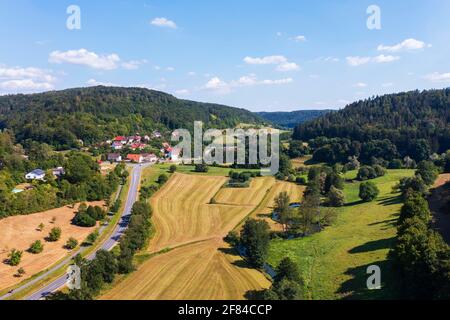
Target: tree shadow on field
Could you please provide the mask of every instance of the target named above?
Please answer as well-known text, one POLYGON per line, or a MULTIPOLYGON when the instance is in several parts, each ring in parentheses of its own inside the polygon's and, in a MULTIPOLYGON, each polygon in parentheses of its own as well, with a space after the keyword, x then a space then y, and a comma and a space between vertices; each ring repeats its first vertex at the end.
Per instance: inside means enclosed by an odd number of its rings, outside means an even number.
POLYGON ((390 260, 385 260, 383 261, 375 261, 369 264, 347 269, 348 270, 344 273, 352 278, 342 283, 336 293, 343 296, 343 300, 384 300, 399 299, 400 285, 396 276, 395 271, 390 260), (367 280, 373 273, 367 273, 367 268, 372 265, 375 265, 379 267, 381 271, 381 288, 371 290, 367 288, 367 280))
POLYGON ((402 203, 402 199, 401 196, 397 195, 398 196, 387 197, 382 200, 379 201, 379 204, 385 206, 393 205, 402 203))
POLYGON ((219 248, 218 250, 223 253, 228 255, 235 256, 239 256, 239 254, 236 249, 235 249, 231 247, 227 248, 219 248))
POLYGON ((355 206, 365 203, 366 202, 362 200, 358 200, 356 201, 350 202, 345 204, 344 207, 348 207, 355 206))
POLYGON ((393 245, 395 237, 391 237, 393 238, 379 239, 381 240, 370 241, 362 245, 355 247, 348 251, 351 254, 361 253, 374 251, 384 249, 391 248, 393 245))

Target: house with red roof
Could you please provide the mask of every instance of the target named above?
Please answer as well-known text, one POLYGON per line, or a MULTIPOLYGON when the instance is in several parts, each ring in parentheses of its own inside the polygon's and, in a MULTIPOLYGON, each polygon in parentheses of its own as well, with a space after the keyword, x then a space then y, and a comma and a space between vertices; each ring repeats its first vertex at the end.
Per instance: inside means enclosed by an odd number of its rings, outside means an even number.
POLYGON ((127 160, 128 160, 134 163, 141 163, 143 162, 143 158, 142 155, 138 154, 128 154, 127 156, 127 160))

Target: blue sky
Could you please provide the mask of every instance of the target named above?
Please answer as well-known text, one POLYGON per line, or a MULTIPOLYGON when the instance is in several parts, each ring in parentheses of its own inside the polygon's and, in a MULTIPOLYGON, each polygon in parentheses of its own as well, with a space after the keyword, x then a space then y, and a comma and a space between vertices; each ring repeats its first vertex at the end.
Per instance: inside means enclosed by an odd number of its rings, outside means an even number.
POLYGON ((383 1, 375 0, 266 1, 208 0, 110 1, 102 0, 80 1, 52 1, 0 0, 0 36, 3 40, 0 52, 0 94, 37 92, 98 84, 147 87, 171 93, 180 98, 221 103, 257 111, 284 111, 306 109, 340 108, 353 101, 381 94, 416 89, 441 88, 450 86, 450 0, 412 0, 383 1), (71 5, 77 5, 81 11, 81 29, 70 30, 66 27, 67 9, 71 5), (377 5, 381 11, 381 30, 367 29, 367 7, 377 5))

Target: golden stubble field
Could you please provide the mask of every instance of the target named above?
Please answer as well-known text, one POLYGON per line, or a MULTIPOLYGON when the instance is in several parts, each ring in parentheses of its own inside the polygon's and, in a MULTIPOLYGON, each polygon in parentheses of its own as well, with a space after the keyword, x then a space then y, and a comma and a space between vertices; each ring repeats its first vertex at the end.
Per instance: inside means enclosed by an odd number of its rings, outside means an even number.
MULTIPOLYGON (((78 205, 73 208, 68 206, 28 215, 10 217, 0 220, 0 290, 7 288, 14 285, 27 278, 48 268, 66 256, 70 252, 64 246, 68 239, 72 237, 76 239, 81 243, 95 228, 83 228, 70 224, 76 212, 78 205), (22 259, 20 265, 15 267, 10 266, 4 263, 11 249, 15 249, 23 251, 22 259), (62 231, 61 239, 56 242, 46 242, 45 239, 50 231, 54 227, 60 227, 62 231), (38 254, 32 254, 26 251, 32 243, 37 240, 41 240, 44 245, 44 249, 42 253, 38 254), (14 277, 20 267, 24 268, 26 274, 21 278, 14 277), (43 231, 38 231, 37 228, 42 222, 45 226, 43 231), (51 223, 54 216, 56 221, 51 223)), ((105 202, 91 202, 90 205, 94 205, 103 206, 105 202)))
POLYGON ((207 299, 211 300, 226 299, 242 299, 247 291, 270 287, 270 281, 259 271, 248 268, 243 260, 222 241, 223 237, 246 217, 252 213, 269 192, 276 182, 273 177, 254 178, 249 188, 241 189, 222 188, 227 179, 224 177, 188 175, 176 173, 169 181, 151 200, 154 211, 153 220, 156 232, 149 246, 149 252, 157 252, 168 247, 174 250, 156 256, 142 264, 137 271, 127 277, 101 298, 104 299, 139 299, 143 300, 156 299, 207 299))

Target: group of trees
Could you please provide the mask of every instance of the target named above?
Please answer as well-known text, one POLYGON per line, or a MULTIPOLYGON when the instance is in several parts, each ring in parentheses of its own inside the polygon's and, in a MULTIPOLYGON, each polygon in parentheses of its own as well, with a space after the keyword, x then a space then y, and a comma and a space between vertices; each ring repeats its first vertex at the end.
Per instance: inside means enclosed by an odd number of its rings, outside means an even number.
POLYGON ((0 133, 0 164, 3 163, 3 169, 0 165, 0 218, 18 214, 27 214, 50 209, 81 201, 95 201, 108 199, 111 194, 115 191, 126 173, 124 165, 120 164, 111 172, 107 176, 103 176, 100 172, 99 166, 93 158, 87 154, 73 151, 64 156, 50 152, 34 151, 31 155, 33 160, 27 160, 21 155, 12 153, 16 160, 12 163, 11 156, 5 154, 19 148, 11 142, 11 135, 7 133, 0 133), (65 173, 61 178, 55 179, 51 171, 46 174, 45 181, 34 181, 31 189, 18 193, 11 192, 15 185, 25 181, 24 177, 26 172, 37 167, 45 168, 45 166, 58 165, 64 167, 65 173), (28 161, 33 161, 32 166, 28 161))
POLYGON ((82 227, 92 227, 96 225, 97 221, 103 220, 106 216, 106 212, 101 207, 97 206, 88 206, 83 202, 79 207, 77 213, 72 221, 73 224, 82 227))
MULTIPOLYGON (((138 201, 133 205, 129 225, 121 239, 119 244, 120 252, 116 254, 105 250, 98 250, 95 257, 91 262, 78 256, 74 259, 74 263, 81 269, 81 288, 70 290, 68 293, 59 291, 48 296, 47 299, 52 300, 92 300, 106 284, 113 282, 117 274, 124 274, 133 271, 133 259, 136 252, 144 247, 147 242, 150 235, 151 221, 150 222, 152 211, 150 205, 145 201, 138 201)), ((77 246, 73 240, 71 247, 77 246)))
POLYGON ((320 137, 330 139, 341 139, 340 143, 329 142, 320 147, 325 149, 316 150, 318 159, 326 161, 342 162, 349 156, 355 155, 364 163, 372 157, 382 158, 388 161, 408 156, 418 162, 428 159, 431 154, 444 152, 450 148, 450 115, 448 106, 450 102, 450 89, 415 91, 386 95, 352 103, 344 109, 337 112, 329 113, 317 119, 299 125, 294 129, 293 139, 306 141, 320 137))
POLYGON ((133 263, 133 257, 136 252, 144 247, 151 233, 151 223, 152 207, 145 201, 138 201, 133 206, 130 220, 128 228, 120 241, 119 248, 120 246, 120 254, 117 259, 118 261, 118 271, 123 274, 128 273, 134 270, 133 263))
POLYGON ((164 129, 193 128, 194 121, 203 121, 206 126, 214 128, 226 128, 233 127, 240 123, 263 123, 262 119, 249 111, 220 105, 181 100, 165 93, 139 88, 90 87, 73 89, 30 95, 12 95, 0 97, 0 122, 2 126, 13 129, 16 133, 16 138, 22 143, 27 140, 32 140, 49 144, 60 150, 80 147, 81 142, 87 145, 106 140, 115 135, 126 135, 132 132, 150 132, 156 129, 164 129))
POLYGON ((400 217, 398 221, 398 233, 396 243, 391 253, 398 268, 405 295, 410 298, 433 299, 450 299, 450 247, 445 243, 440 234, 430 228, 431 214, 426 200, 422 194, 414 192, 408 194, 405 202, 401 210, 400 217))
POLYGON ((369 180, 370 179, 374 179, 385 175, 387 170, 380 165, 376 164, 372 166, 363 166, 359 168, 357 175, 357 179, 361 181, 369 180))
POLYGON ((418 166, 415 175, 412 177, 408 177, 402 178, 399 182, 394 188, 395 191, 400 191, 404 200, 408 197, 409 194, 418 193, 418 194, 427 195, 429 187, 433 185, 439 173, 439 168, 435 166, 433 162, 429 161, 421 161, 418 166))

